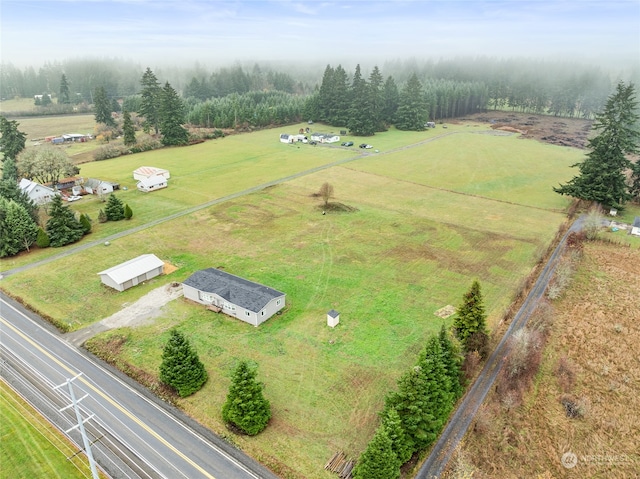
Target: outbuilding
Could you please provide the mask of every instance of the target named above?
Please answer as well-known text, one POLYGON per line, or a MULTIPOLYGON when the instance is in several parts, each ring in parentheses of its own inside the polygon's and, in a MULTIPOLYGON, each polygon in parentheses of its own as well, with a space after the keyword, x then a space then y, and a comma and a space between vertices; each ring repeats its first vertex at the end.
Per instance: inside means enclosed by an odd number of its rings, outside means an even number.
POLYGON ((141 166, 133 172, 133 178, 138 181, 155 176, 161 176, 167 179, 171 178, 170 177, 170 172, 166 169, 148 166, 141 166))
POLYGON ((634 219, 630 233, 631 235, 640 236, 640 216, 636 216, 634 219))
POLYGON ((168 187, 167 179, 163 176, 153 176, 140 180, 137 184, 138 190, 145 192, 149 192, 168 187))
POLYGON ((119 291, 123 291, 162 274, 165 263, 153 254, 144 254, 135 258, 103 271, 97 273, 100 277, 103 284, 119 291))
POLYGON ((285 307, 286 294, 267 286, 244 279, 216 268, 209 268, 197 271, 183 282, 183 291, 184 297, 207 306, 214 310, 219 311, 253 325, 258 326, 285 307))

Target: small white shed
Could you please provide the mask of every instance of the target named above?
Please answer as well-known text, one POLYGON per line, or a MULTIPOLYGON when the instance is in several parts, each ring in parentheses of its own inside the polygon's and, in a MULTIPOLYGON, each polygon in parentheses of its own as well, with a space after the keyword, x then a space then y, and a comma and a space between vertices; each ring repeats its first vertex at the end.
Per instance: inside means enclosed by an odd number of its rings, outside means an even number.
POLYGON ((164 188, 168 187, 167 179, 162 176, 153 176, 151 177, 142 179, 137 183, 137 187, 139 191, 148 192, 153 191, 164 188))
POLYGON ((331 309, 327 314, 327 324, 329 327, 334 328, 339 322, 339 317, 340 313, 337 311, 333 309, 331 309))
POLYGON ((640 236, 640 216, 638 216, 634 218, 634 220, 630 233, 631 235, 640 236))
POLYGON ((135 258, 103 271, 97 273, 100 277, 103 284, 119 291, 123 291, 159 275, 163 273, 164 266, 164 262, 153 254, 144 254, 135 258))

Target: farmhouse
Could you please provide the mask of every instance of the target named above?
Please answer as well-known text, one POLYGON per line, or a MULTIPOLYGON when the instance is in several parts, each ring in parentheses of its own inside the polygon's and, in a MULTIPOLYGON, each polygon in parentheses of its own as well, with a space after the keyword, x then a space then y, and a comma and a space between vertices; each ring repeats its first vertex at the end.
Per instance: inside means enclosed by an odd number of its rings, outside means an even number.
POLYGON ((293 143, 300 142, 307 143, 308 141, 308 137, 303 134, 292 135, 286 134, 281 134, 280 137, 280 141, 283 143, 293 143))
POLYGON ((629 233, 636 236, 640 236, 640 216, 636 216, 632 225, 631 232, 629 233))
POLYGON ((169 180, 170 176, 170 172, 165 169, 147 166, 141 166, 133 172, 133 178, 139 181, 154 176, 162 176, 169 180))
POLYGON ((99 195, 111 193, 114 191, 114 184, 98 179, 91 178, 86 180, 83 186, 86 192, 90 194, 95 194, 99 195))
POLYGON ((30 199, 35 203, 40 205, 45 204, 53 200, 54 196, 59 195, 59 193, 48 187, 24 178, 20 180, 19 186, 20 190, 27 194, 30 199))
POLYGON ((164 188, 168 186, 166 177, 162 176, 150 176, 152 177, 145 178, 139 181, 137 185, 138 190, 145 192, 149 192, 164 188))
POLYGON ((205 305, 253 325, 258 326, 280 310, 285 306, 285 294, 281 292, 260 284, 239 277, 214 268, 208 268, 194 273, 183 282, 183 289, 184 297, 205 305))
POLYGON ((159 275, 163 273, 164 263, 159 258, 152 254, 144 254, 135 258, 108 269, 97 273, 100 277, 103 284, 119 291, 123 291, 159 275))
POLYGON ((332 143, 340 141, 340 136, 336 135, 332 133, 327 134, 323 133, 315 133, 311 134, 311 140, 314 141, 322 143, 332 143))

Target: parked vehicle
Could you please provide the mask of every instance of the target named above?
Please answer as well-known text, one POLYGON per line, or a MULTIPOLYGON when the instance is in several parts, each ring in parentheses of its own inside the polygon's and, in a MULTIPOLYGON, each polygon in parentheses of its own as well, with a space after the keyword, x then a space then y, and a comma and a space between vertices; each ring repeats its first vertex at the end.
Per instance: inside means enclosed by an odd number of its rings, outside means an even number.
POLYGON ((372 145, 366 144, 367 143, 363 143, 359 145, 359 148, 365 149, 369 149, 373 148, 372 145))
POLYGON ((347 141, 349 142, 344 142, 340 145, 347 147, 353 146, 355 144, 351 141, 347 141))

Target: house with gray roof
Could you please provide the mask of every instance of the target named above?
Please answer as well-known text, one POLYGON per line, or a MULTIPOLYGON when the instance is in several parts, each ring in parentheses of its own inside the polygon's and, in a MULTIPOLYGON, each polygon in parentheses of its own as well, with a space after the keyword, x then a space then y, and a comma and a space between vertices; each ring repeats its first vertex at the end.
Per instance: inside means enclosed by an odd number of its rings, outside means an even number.
POLYGON ((285 305, 286 294, 264 285, 250 281, 215 268, 207 268, 194 273, 183 282, 183 293, 185 298, 202 304, 253 325, 258 326, 282 309, 285 305))

